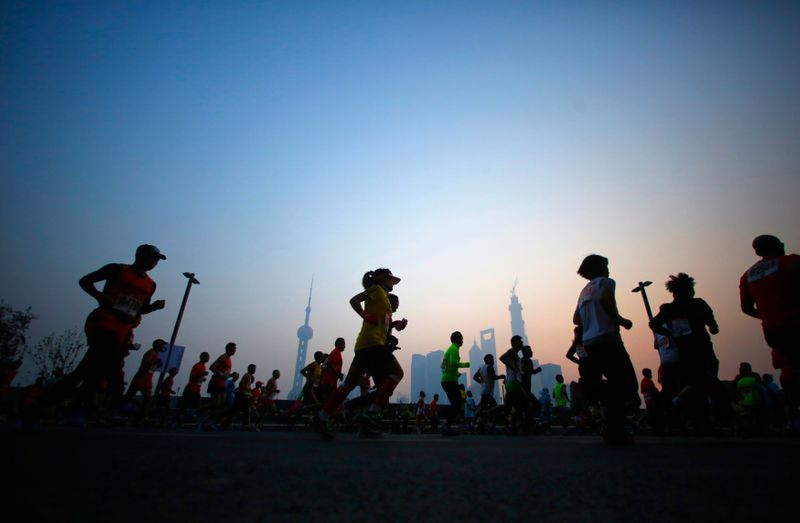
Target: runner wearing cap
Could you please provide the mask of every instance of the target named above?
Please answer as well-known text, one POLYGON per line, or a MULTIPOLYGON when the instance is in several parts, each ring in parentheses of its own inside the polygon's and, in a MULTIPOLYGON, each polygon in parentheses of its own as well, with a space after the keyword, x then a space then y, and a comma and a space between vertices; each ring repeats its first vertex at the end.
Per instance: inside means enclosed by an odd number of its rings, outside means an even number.
POLYGON ((333 437, 326 421, 336 411, 347 396, 361 382, 363 375, 381 376, 376 395, 370 408, 359 416, 363 436, 375 436, 379 434, 380 426, 377 413, 386 403, 404 374, 402 368, 387 345, 388 330, 393 327, 398 330, 405 328, 406 321, 392 321, 392 306, 388 296, 400 279, 392 274, 389 269, 380 268, 364 274, 362 281, 363 291, 350 299, 350 304, 353 309, 362 319, 362 326, 356 341, 354 351, 355 355, 343 384, 336 389, 325 402, 320 412, 314 417, 315 425, 322 436, 328 438, 333 437))
POLYGON ((82 277, 79 282, 82 289, 98 302, 98 307, 88 315, 85 326, 88 350, 76 369, 56 384, 42 401, 46 405, 54 405, 73 395, 81 384, 86 383, 90 393, 104 380, 108 380, 107 402, 111 408, 116 408, 123 397, 124 376, 120 371, 133 336, 133 330, 139 325, 142 316, 164 308, 165 300, 151 301, 156 289, 156 283, 146 274, 157 266, 159 261, 167 259, 156 246, 145 244, 137 247, 133 264, 112 263, 82 277), (101 281, 105 282, 102 292, 94 286, 101 281))

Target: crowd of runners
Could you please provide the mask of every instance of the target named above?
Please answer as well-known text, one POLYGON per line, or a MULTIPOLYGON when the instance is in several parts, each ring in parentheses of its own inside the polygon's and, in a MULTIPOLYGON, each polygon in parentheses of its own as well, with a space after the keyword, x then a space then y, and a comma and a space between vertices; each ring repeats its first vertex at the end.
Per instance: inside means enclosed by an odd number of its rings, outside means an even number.
MULTIPOLYGON (((742 275, 739 284, 742 312, 760 320, 781 388, 770 374, 758 375, 747 362, 742 362, 733 381, 721 382, 711 337, 720 331, 710 305, 695 295, 693 277, 680 272, 665 283, 674 300, 661 306, 650 322, 660 360, 655 378, 651 369, 642 369, 640 382, 623 342, 620 329, 630 330, 633 324, 618 311, 607 259, 594 253, 583 260, 576 272, 588 282, 579 295, 573 317, 575 328, 566 358, 578 365, 579 381, 567 385, 559 375, 552 391, 543 388, 537 396, 532 389, 532 376, 542 370, 533 365, 533 352, 520 336, 512 336, 509 348, 498 357, 502 372, 490 354, 471 376, 482 389, 478 399, 458 381, 469 362, 461 362, 462 333, 453 331, 441 365, 441 391, 420 391, 416 403, 399 407, 387 404, 405 374, 394 354, 408 320, 396 318, 400 298, 392 292, 401 279, 384 267, 365 273, 361 290, 349 303, 362 322, 352 361, 345 373, 342 356, 347 341, 338 337, 330 354, 318 352, 301 372, 306 381, 300 396, 281 409, 278 402, 280 371, 272 370, 267 380, 258 379, 256 365, 250 363, 241 374, 233 370, 237 345, 231 341, 211 364, 211 354, 201 353, 177 402, 173 401, 177 369, 168 369, 154 388, 153 379, 168 343, 158 338, 142 355, 140 366, 125 389, 124 363, 130 352, 140 350, 132 335, 144 316, 164 308, 164 300, 152 300, 157 286, 148 274, 165 256, 153 245, 138 246, 133 264, 110 264, 79 279, 81 288, 99 303, 86 319, 87 352, 73 372, 42 376, 21 391, 19 413, 26 426, 62 420, 79 424, 100 418, 110 423, 149 419, 163 426, 193 425, 213 431, 235 424, 256 430, 280 416, 289 430, 301 419, 327 440, 346 427, 355 429, 362 437, 377 438, 392 427, 407 432, 439 432, 446 437, 466 433, 542 433, 556 427, 597 432, 608 444, 629 444, 635 431, 646 425, 657 434, 697 432, 704 434, 732 428, 743 436, 754 435, 768 426, 777 426, 797 435, 800 430, 800 393, 795 372, 799 364, 800 346, 795 335, 800 323, 800 256, 786 255, 782 241, 766 234, 753 240, 754 252, 761 258, 742 275), (502 404, 494 396, 501 382, 502 404), (640 392, 645 404, 644 415, 640 414, 640 392), (440 393, 449 400, 440 406, 440 393), (204 386, 210 398, 201 396, 204 386)), ((0 392, 6 406, 10 386, 22 362, 2 362, 0 392)))

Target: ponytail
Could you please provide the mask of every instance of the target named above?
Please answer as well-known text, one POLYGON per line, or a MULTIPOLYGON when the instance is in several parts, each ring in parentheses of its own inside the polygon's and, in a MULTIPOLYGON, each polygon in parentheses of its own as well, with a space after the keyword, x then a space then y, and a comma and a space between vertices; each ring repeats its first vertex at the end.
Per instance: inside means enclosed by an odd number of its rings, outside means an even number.
POLYGON ((374 278, 375 274, 374 271, 367 271, 369 272, 365 273, 362 279, 362 286, 366 289, 370 288, 374 283, 374 278))

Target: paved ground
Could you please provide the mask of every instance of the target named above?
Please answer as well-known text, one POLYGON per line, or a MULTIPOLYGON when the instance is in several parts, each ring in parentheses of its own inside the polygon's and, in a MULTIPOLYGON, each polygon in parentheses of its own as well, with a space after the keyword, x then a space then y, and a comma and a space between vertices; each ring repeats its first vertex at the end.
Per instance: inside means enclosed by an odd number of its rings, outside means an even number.
POLYGON ((320 441, 314 432, 243 432, 205 433, 187 429, 166 431, 125 427, 113 429, 52 429, 31 435, 5 432, 4 475, 14 483, 2 488, 4 514, 20 514, 26 521, 233 521, 238 522, 321 521, 369 521, 554 521, 789 521, 789 506, 797 508, 800 441, 779 438, 737 439, 640 437, 633 447, 609 448, 590 436, 463 436, 451 439, 433 435, 393 435, 377 442, 344 435, 331 442, 320 441))

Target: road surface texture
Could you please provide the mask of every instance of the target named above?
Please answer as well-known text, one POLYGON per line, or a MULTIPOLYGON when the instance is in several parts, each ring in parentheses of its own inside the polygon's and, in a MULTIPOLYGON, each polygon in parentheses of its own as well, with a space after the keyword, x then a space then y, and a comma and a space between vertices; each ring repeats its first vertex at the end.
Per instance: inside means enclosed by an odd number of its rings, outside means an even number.
POLYGON ((3 508, 6 515, 17 514, 16 521, 201 522, 351 521, 400 522, 534 521, 538 522, 797 521, 800 441, 776 437, 745 440, 734 438, 673 438, 641 437, 630 447, 607 447, 593 436, 487 436, 389 435, 381 440, 365 440, 348 433, 324 442, 313 432, 205 432, 184 429, 164 430, 131 427, 76 429, 57 427, 30 434, 9 431, 0 435, 5 441, 3 508))

